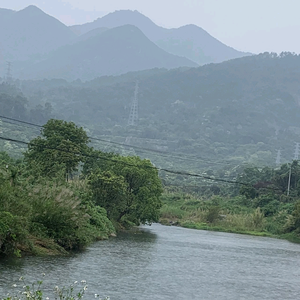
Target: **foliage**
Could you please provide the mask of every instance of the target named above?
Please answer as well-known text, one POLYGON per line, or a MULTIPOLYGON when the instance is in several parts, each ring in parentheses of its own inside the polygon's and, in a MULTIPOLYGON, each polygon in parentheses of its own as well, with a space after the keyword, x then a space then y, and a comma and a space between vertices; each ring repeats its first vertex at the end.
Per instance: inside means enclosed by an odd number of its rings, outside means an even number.
POLYGON ((138 225, 158 221, 159 215, 159 208, 161 207, 160 196, 162 191, 162 187, 156 170, 148 160, 142 160, 137 157, 123 157, 116 155, 112 159, 107 161, 106 165, 102 165, 102 169, 95 169, 94 173, 90 176, 89 181, 94 195, 95 203, 103 207, 107 210, 109 218, 125 224, 129 222, 138 225))
POLYGON ((87 150, 87 144, 89 140, 86 133, 83 129, 78 127, 72 122, 67 122, 60 120, 50 119, 43 127, 41 131, 42 136, 36 138, 31 141, 28 147, 28 150, 25 154, 25 158, 32 168, 39 170, 41 175, 52 177, 54 177, 60 169, 64 169, 65 174, 68 175, 77 170, 78 164, 83 160, 83 156, 87 150))
POLYGON ((211 208, 210 206, 206 215, 206 221, 210 223, 214 223, 219 217, 220 211, 220 207, 218 206, 211 206, 211 208))
POLYGON ((26 239, 28 234, 28 221, 25 217, 13 216, 10 212, 0 211, 0 255, 9 255, 14 254, 19 257, 20 253, 18 247, 19 243, 28 244, 26 239))
MULTIPOLYGON (((268 236, 278 236, 295 241, 299 241, 300 225, 300 203, 297 197, 287 197, 272 192, 254 188, 257 193, 257 197, 250 199, 243 195, 234 197, 229 195, 221 197, 217 196, 208 197, 203 194, 201 198, 195 194, 175 193, 165 192, 162 197, 163 206, 161 212, 161 217, 160 221, 164 224, 171 224, 179 225, 190 228, 231 232, 250 234, 268 236)), ((254 185, 261 178, 253 178, 254 185)), ((273 169, 272 173, 273 175, 277 172, 273 169)))
POLYGON ((108 238, 120 225, 126 227, 158 221, 161 204, 160 198, 162 187, 157 170, 149 160, 143 160, 138 157, 123 157, 117 154, 100 152, 89 148, 87 144, 89 140, 86 133, 82 128, 78 128, 74 123, 57 120, 50 120, 43 127, 41 132, 42 136, 34 139, 29 143, 28 150, 25 154, 25 160, 19 162, 12 159, 5 153, 0 153, 0 254, 7 255, 15 253, 19 255, 21 250, 33 253, 41 253, 38 247, 60 248, 68 250, 83 248, 90 243, 99 239, 108 238), (80 179, 75 179, 65 182, 65 176, 75 172, 81 161, 82 169, 80 179))
MULTIPOLYGON (((91 201, 88 194, 83 194, 84 189, 78 187, 72 182, 68 184, 60 181, 42 180, 37 181, 23 180, 17 181, 15 185, 10 185, 10 177, 2 176, 2 180, 0 180, 0 255, 20 255, 20 251, 39 253, 40 251, 36 248, 42 245, 52 247, 50 241, 54 241, 57 244, 66 249, 82 248, 97 239, 106 238, 115 231, 111 223, 107 218, 105 209, 97 206, 91 201)), ((0 169, 5 176, 6 169, 0 169)))
MULTIPOLYGON (((49 237, 66 249, 80 248, 88 244, 103 234, 100 230, 95 237, 94 235, 96 234, 91 226, 90 220, 90 216, 85 208, 81 205, 82 200, 77 198, 71 189, 65 187, 53 185, 49 187, 45 186, 36 186, 31 193, 32 200, 31 201, 33 208, 31 221, 33 225, 43 231, 45 236, 49 237)), ((102 216, 103 212, 98 211, 96 215, 102 216)))

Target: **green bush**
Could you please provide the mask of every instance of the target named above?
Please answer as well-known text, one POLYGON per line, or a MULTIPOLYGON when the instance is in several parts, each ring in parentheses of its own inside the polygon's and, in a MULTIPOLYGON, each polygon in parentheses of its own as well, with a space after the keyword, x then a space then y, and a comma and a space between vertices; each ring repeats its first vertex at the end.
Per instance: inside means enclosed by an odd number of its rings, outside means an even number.
POLYGON ((70 188, 54 185, 49 187, 41 186, 36 187, 31 194, 31 202, 33 207, 32 222, 37 228, 41 228, 42 236, 46 236, 55 240, 58 244, 66 249, 71 249, 82 248, 94 240, 103 237, 107 237, 110 233, 114 231, 111 222, 107 219, 105 210, 92 204, 87 205, 83 205, 81 199, 78 199, 74 192, 70 188))
POLYGON ((181 209, 176 207, 166 205, 163 205, 160 211, 160 216, 161 218, 170 219, 181 219, 184 215, 185 212, 181 209))
POLYGON ((0 255, 10 255, 12 254, 19 255, 18 244, 22 243, 25 244, 27 243, 26 239, 28 234, 27 230, 28 224, 27 220, 25 218, 14 216, 8 212, 0 212, 0 255))
POLYGON ((264 218, 264 214, 261 211, 259 207, 254 211, 254 213, 252 215, 252 221, 255 229, 261 229, 263 225, 264 218))
POLYGON ((206 215, 206 221, 210 223, 213 223, 217 221, 219 217, 220 211, 220 207, 218 206, 211 206, 208 210, 207 214, 206 215))
POLYGON ((262 207, 262 211, 266 217, 276 215, 274 214, 278 213, 278 211, 280 207, 280 202, 276 200, 274 200, 268 203, 264 206, 262 207))

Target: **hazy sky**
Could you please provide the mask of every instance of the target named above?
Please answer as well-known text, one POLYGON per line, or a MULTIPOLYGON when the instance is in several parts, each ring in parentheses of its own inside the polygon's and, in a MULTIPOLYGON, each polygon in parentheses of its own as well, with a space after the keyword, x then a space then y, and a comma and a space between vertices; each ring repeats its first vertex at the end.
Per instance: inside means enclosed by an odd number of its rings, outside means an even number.
POLYGON ((67 25, 83 23, 93 20, 115 10, 124 9, 137 10, 150 18, 157 24, 168 28, 177 27, 188 24, 196 24, 224 43, 237 49, 257 53, 267 51, 272 52, 290 51, 300 53, 300 16, 300 0, 30 0, 0 0, 0 7, 19 10, 31 4, 38 6, 47 13, 57 18, 67 25))

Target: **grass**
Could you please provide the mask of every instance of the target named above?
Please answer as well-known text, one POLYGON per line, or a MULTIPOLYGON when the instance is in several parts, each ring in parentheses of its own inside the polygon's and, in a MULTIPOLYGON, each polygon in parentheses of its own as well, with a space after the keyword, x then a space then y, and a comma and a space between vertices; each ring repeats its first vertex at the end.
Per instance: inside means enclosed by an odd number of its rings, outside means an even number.
POLYGON ((192 229, 215 231, 234 233, 265 237, 280 238, 293 242, 300 243, 300 237, 296 232, 285 233, 285 229, 292 216, 283 209, 278 211, 275 215, 266 217, 261 209, 252 207, 243 199, 239 196, 231 199, 217 197, 208 200, 196 198, 190 195, 176 195, 169 193, 163 195, 162 200, 164 204, 161 210, 161 214, 160 223, 164 225, 176 225, 192 229))

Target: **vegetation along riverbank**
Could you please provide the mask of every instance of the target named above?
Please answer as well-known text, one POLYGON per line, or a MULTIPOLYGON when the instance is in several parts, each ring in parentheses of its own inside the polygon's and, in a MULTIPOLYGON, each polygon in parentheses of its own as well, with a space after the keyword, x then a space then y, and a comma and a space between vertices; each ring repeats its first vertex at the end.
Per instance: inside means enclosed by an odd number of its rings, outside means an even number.
POLYGON ((82 249, 92 242, 101 239, 105 239, 115 234, 118 230, 135 226, 159 221, 163 224, 171 224, 191 228, 285 238, 289 240, 299 242, 300 222, 300 167, 297 161, 274 168, 245 167, 237 173, 235 181, 227 180, 225 175, 221 180, 213 176, 207 176, 193 186, 193 176, 174 173, 166 177, 165 171, 159 171, 149 160, 134 156, 122 156, 116 153, 99 151, 89 146, 90 140, 85 131, 73 123, 60 120, 50 119, 42 128, 39 136, 26 143, 27 151, 18 159, 12 158, 5 152, 0 152, 0 256, 15 255, 20 256, 24 254, 47 255, 66 254, 71 250, 82 249))
POLYGON ((160 223, 167 225, 177 225, 182 227, 206 230, 219 231, 283 238, 295 242, 300 242, 300 204, 299 200, 300 190, 300 166, 296 160, 291 164, 285 164, 275 169, 267 167, 262 168, 252 167, 245 168, 238 176, 236 185, 229 187, 226 185, 220 188, 215 185, 202 186, 200 191, 194 190, 189 192, 186 187, 184 192, 180 192, 173 187, 169 187, 162 197, 163 205, 161 209, 160 223))
POLYGON ((71 122, 51 119, 42 127, 40 136, 31 140, 23 158, 16 160, 4 152, 0 153, 0 255, 45 254, 66 254, 68 250, 80 249, 92 242, 99 239, 105 239, 114 234, 118 229, 158 221, 161 204, 160 196, 162 191, 162 186, 157 171, 148 160, 143 160, 135 156, 125 157, 115 154, 98 151, 88 146, 89 139, 85 131, 71 122))

